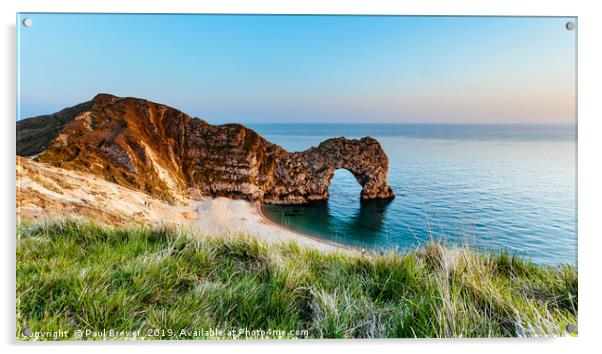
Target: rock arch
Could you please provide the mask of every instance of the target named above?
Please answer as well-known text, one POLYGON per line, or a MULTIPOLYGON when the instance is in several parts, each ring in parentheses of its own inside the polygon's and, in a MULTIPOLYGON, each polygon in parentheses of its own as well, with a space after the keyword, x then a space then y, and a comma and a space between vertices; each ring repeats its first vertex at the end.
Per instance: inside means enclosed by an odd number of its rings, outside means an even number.
POLYGON ((276 162, 275 179, 274 186, 264 196, 264 201, 277 204, 300 204, 320 200, 328 200, 328 189, 335 171, 339 169, 345 169, 352 173, 362 188, 360 200, 387 199, 394 199, 394 194, 387 182, 388 164, 388 159, 384 151, 376 139, 368 137, 358 140, 341 137, 326 140, 319 145, 299 153, 291 153, 276 162))

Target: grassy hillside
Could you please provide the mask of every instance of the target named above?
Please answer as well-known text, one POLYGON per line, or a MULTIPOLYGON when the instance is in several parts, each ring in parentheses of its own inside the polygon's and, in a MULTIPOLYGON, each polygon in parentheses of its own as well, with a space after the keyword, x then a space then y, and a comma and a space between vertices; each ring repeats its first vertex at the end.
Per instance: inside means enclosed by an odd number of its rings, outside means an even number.
MULTIPOLYGON (((391 337, 469 337, 567 335, 566 325, 577 326, 577 269, 567 266, 553 268, 541 267, 503 253, 487 256, 479 255, 467 248, 449 248, 433 243, 417 251, 401 254, 366 256, 335 253, 327 254, 300 248, 293 244, 279 246, 267 245, 245 235, 226 237, 195 237, 170 229, 110 229, 90 223, 63 221, 41 225, 20 224, 17 231, 17 336, 23 340, 29 329, 48 338, 46 331, 64 330, 68 333, 66 340, 79 336, 75 330, 103 331, 116 330, 118 338, 138 336, 159 339, 212 337, 211 330, 222 330, 222 337, 295 337, 324 338, 391 337)), ((90 333, 84 339, 102 339, 103 333, 90 333)))

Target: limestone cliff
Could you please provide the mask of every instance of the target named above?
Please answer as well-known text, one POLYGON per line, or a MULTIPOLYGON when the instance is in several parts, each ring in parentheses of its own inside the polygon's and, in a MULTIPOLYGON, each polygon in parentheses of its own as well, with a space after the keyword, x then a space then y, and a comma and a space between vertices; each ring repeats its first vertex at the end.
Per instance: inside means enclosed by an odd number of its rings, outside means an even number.
POLYGON ((361 200, 394 198, 394 194, 387 182, 388 159, 379 142, 370 137, 354 140, 339 138, 330 139, 305 151, 290 153, 278 146, 269 142, 253 131, 239 124, 211 125, 200 119, 191 117, 171 107, 136 98, 121 98, 106 94, 100 94, 89 101, 53 114, 17 121, 17 154, 30 157, 57 167, 86 172, 101 176, 107 180, 170 201, 183 197, 222 196, 282 204, 298 204, 327 199, 330 181, 336 169, 345 168, 352 173, 363 188, 361 194, 361 200))

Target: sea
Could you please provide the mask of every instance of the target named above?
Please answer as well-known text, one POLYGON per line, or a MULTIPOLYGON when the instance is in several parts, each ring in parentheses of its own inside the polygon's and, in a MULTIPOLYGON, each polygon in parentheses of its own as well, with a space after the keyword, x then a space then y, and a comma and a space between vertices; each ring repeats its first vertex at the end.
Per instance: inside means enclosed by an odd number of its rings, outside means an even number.
POLYGON ((272 220, 293 230, 338 243, 372 251, 411 250, 431 241, 474 247, 482 252, 505 252, 526 258, 535 263, 554 266, 562 264, 577 265, 577 141, 575 125, 491 124, 260 124, 249 126, 270 141, 290 151, 302 151, 333 137, 359 138, 370 135, 379 141, 389 158, 389 183, 397 196, 391 201, 360 202, 361 187, 349 171, 342 169, 336 171, 329 188, 329 201, 297 206, 262 205, 263 213, 272 220))

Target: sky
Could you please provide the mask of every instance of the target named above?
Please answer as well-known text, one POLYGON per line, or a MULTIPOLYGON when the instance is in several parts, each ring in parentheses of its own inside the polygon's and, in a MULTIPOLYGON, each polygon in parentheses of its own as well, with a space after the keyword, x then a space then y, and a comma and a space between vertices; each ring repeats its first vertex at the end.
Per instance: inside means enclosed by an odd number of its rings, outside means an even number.
POLYGON ((27 14, 17 15, 18 119, 51 113, 90 99, 100 92, 144 98, 166 104, 213 123, 568 123, 575 123, 576 30, 568 31, 564 25, 575 18, 488 17, 342 16, 194 15, 57 14, 27 14), (24 18, 32 19, 31 27, 21 25, 24 18))

